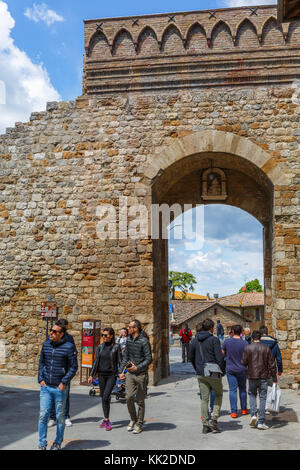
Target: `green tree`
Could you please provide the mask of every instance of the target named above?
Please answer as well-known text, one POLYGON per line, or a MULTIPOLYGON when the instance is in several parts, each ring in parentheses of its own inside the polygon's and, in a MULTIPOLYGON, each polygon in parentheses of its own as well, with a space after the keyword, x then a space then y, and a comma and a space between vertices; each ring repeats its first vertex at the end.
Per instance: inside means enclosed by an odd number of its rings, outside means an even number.
POLYGON ((180 272, 169 271, 169 280, 172 281, 172 298, 174 301, 175 297, 175 289, 177 288, 182 291, 184 300, 186 297, 186 290, 189 290, 194 291, 194 287, 193 284, 197 284, 197 282, 193 275, 193 274, 185 272, 182 273, 180 272))
POLYGON ((254 279, 254 280, 247 282, 239 291, 239 293, 244 292, 263 292, 263 289, 258 279, 254 279), (246 290, 245 288, 246 286, 246 290))

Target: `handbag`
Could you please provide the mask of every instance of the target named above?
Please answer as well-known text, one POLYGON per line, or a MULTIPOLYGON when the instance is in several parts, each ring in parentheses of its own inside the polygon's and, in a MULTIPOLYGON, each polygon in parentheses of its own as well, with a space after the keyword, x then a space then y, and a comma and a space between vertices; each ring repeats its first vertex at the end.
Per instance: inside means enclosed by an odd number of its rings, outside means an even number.
POLYGON ((200 352, 204 366, 204 375, 205 377, 209 377, 217 379, 221 378, 223 375, 223 374, 218 364, 205 362, 204 357, 202 346, 200 342, 199 343, 200 352))
POLYGON ((280 405, 281 391, 278 385, 274 383, 273 383, 272 387, 268 387, 267 398, 266 405, 266 409, 271 411, 278 412, 279 412, 280 408, 280 405))

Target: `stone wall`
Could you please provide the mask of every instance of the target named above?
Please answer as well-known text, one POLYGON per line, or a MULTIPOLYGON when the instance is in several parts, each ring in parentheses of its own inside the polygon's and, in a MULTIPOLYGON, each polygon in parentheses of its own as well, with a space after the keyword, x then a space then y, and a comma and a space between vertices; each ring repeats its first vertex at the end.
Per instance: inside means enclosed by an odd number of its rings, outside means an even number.
MULTIPOLYGON (((294 53, 294 75, 279 84, 277 62, 269 63, 269 79, 264 78, 261 84, 239 84, 239 80, 209 89, 198 85, 174 89, 173 85, 153 88, 147 92, 126 92, 85 95, 72 102, 49 103, 46 112, 32 114, 28 123, 18 123, 0 138, 0 340, 5 343, 5 364, 0 365, 1 370, 11 374, 36 374, 40 349, 45 336, 44 322, 40 317, 40 303, 51 296, 57 301, 60 316, 68 319, 78 347, 80 343, 81 320, 100 319, 103 327, 112 326, 117 330, 136 316, 141 320, 150 336, 154 352, 151 377, 156 382, 167 370, 167 313, 168 296, 166 276, 167 256, 164 243, 129 238, 102 240, 97 236, 98 208, 110 202, 118 210, 120 197, 127 197, 129 205, 137 202, 149 208, 152 201, 173 200, 181 196, 175 189, 180 180, 203 170, 211 157, 224 169, 231 183, 228 189, 231 202, 255 215, 269 231, 266 264, 266 318, 283 351, 284 367, 295 387, 299 381, 300 341, 299 331, 300 279, 299 257, 300 231, 299 208, 300 196, 299 127, 300 109, 293 86, 300 45, 287 42, 282 48, 294 53), (247 191, 237 191, 240 179, 247 182, 247 191)), ((185 201, 201 202, 198 184, 194 178, 194 186, 185 184, 185 201)), ((108 60, 107 72, 112 73, 114 65, 108 60)))

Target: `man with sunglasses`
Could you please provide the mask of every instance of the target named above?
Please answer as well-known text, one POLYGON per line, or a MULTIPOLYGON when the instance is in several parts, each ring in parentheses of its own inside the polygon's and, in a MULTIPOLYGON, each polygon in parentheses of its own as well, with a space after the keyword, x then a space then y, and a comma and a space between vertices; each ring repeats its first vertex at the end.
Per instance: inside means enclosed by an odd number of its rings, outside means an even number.
POLYGON ((50 450, 60 450, 63 440, 65 424, 65 408, 69 383, 76 373, 78 368, 76 350, 73 344, 67 341, 66 334, 66 327, 57 323, 51 328, 49 338, 44 343, 41 352, 39 364, 38 381, 41 386, 40 399, 40 410, 38 430, 39 432, 39 450, 47 450, 47 426, 52 405, 54 402, 56 414, 57 428, 56 438, 50 450))
MULTIPOLYGON (((148 368, 152 361, 151 347, 148 339, 143 331, 139 320, 133 320, 128 324, 129 336, 127 342, 126 349, 120 365, 121 372, 126 368, 128 372, 126 375, 126 401, 131 420, 127 428, 128 431, 137 434, 141 433, 144 420, 146 390, 148 375, 148 368), (138 412, 136 412, 135 403, 135 396, 138 406, 138 412)), ((122 381, 125 377, 124 371, 120 374, 120 378, 122 381)))

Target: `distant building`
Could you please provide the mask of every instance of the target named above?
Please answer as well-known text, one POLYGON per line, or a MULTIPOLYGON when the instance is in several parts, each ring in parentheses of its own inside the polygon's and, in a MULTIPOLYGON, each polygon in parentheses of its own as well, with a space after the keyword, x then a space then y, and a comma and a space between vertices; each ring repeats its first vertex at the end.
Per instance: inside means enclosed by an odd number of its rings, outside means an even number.
MULTIPOLYGON (((186 301, 179 297, 172 301, 173 307, 173 320, 171 324, 173 333, 179 333, 184 323, 188 323, 194 334, 196 325, 207 318, 213 319, 215 323, 220 320, 224 328, 226 335, 232 324, 240 324, 244 327, 248 327, 252 330, 259 328, 264 322, 264 293, 241 293, 213 299, 207 300, 207 296, 197 296, 201 298, 186 297, 186 301)), ((196 296, 196 294, 187 294, 190 296, 196 296)))

